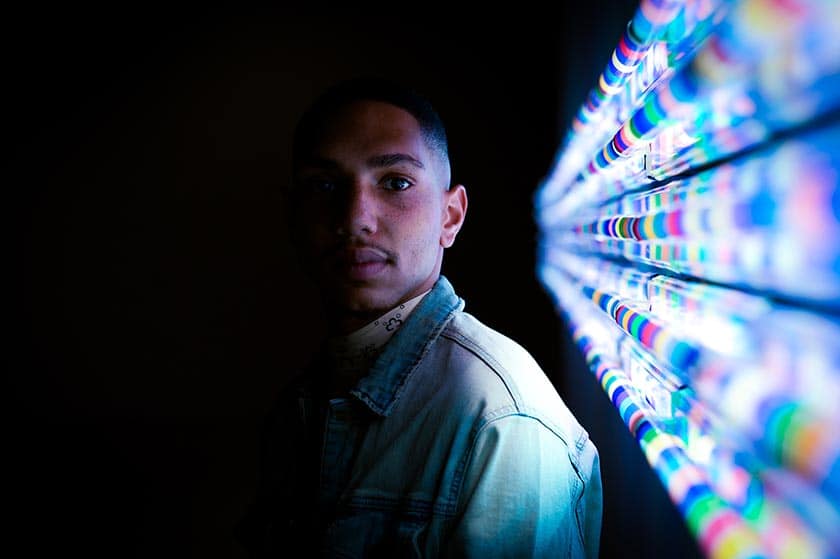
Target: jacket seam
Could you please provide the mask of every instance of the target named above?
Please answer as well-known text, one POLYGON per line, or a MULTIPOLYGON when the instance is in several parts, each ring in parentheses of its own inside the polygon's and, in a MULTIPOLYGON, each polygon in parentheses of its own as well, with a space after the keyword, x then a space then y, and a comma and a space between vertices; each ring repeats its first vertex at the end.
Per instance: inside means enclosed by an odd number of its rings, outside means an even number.
POLYGON ((516 410, 520 412, 520 406, 518 398, 514 395, 513 391, 505 379, 499 372, 505 368, 471 339, 456 331, 450 328, 446 328, 441 334, 441 336, 454 342, 470 352, 487 365, 488 368, 497 376, 507 392, 516 410))
MULTIPOLYGON (((469 351, 486 365, 496 376, 505 388, 516 410, 520 413, 534 417, 561 439, 569 447, 569 443, 554 423, 539 418, 537 414, 528 413, 532 411, 538 411, 528 406, 524 406, 516 396, 501 371, 507 372, 506 368, 497 361, 493 357, 470 338, 451 328, 447 327, 440 337, 448 339, 469 351)), ((582 430, 579 437, 573 443, 576 449, 580 451, 588 438, 588 434, 582 430)))

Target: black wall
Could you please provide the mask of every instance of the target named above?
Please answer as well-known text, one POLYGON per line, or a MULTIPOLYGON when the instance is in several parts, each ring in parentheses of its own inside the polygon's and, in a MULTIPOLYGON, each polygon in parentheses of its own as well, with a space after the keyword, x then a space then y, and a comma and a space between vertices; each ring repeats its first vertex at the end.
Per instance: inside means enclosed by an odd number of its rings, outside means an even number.
POLYGON ((636 5, 595 2, 571 12, 477 14, 459 18, 422 9, 334 14, 327 19, 279 11, 257 13, 19 12, 9 19, 7 85, 10 92, 7 203, 13 259, 9 264, 12 333, 5 356, 10 401, 7 440, 12 546, 22 545, 33 556, 57 550, 121 557, 242 557, 230 533, 254 489, 257 427, 263 413, 290 370, 304 362, 319 330, 309 287, 299 274, 287 241, 281 190, 288 175, 288 136, 296 118, 313 95, 338 78, 373 72, 408 81, 432 98, 449 127, 454 179, 467 185, 470 205, 466 226, 445 259, 444 271, 467 302, 467 310, 524 344, 545 368, 601 449, 605 487, 603 557, 689 556, 697 552, 679 518, 606 397, 579 358, 534 273, 536 238, 531 202, 534 189, 548 170, 569 118, 595 80, 636 5))

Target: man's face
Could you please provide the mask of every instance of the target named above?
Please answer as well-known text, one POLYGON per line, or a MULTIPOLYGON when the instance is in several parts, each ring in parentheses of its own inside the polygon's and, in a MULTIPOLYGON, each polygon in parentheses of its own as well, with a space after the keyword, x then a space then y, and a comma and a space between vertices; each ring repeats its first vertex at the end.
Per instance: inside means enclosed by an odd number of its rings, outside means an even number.
POLYGON ((384 102, 358 101, 341 110, 330 122, 312 150, 300 161, 296 172, 292 212, 293 234, 305 266, 323 293, 332 310, 344 315, 357 316, 361 325, 397 305, 431 288, 439 274, 444 248, 451 245, 463 221, 466 207, 464 186, 458 185, 447 191, 449 176, 448 163, 426 145, 416 119, 408 112, 384 102))

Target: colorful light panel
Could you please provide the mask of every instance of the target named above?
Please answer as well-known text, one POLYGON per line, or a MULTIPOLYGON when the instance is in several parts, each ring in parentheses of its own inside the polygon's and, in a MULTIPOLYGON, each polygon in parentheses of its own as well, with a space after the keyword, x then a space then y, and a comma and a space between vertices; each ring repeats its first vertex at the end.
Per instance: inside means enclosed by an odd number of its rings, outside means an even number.
POLYGON ((540 232, 539 273, 592 370, 644 452, 703 549, 711 557, 840 557, 840 118, 840 3, 833 0, 771 1, 653 0, 641 2, 600 78, 578 112, 534 201, 540 232))

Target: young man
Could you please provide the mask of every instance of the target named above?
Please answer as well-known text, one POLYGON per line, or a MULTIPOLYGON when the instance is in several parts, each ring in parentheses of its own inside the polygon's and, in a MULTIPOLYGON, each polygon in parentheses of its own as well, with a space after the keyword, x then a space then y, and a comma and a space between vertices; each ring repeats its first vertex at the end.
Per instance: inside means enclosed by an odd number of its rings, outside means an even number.
POLYGON ((256 556, 274 556, 296 547, 314 555, 349 557, 597 557, 601 519, 601 485, 597 451, 536 362, 522 347, 463 311, 464 302, 440 272, 444 250, 452 245, 467 213, 465 186, 451 182, 446 135, 441 121, 428 102, 411 91, 384 81, 364 79, 343 83, 327 91, 300 120, 294 139, 291 227, 304 267, 321 293, 330 336, 310 368, 281 395, 268 425, 261 496, 243 526, 242 539, 256 556))

